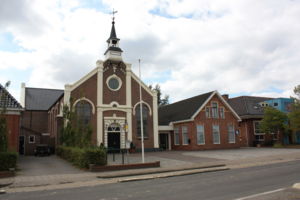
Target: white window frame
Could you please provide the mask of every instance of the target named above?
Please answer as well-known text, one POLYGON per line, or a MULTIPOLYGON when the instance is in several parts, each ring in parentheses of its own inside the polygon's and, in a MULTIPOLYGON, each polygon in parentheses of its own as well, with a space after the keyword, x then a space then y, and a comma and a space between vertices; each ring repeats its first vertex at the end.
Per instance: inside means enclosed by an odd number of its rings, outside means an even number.
POLYGON ((217 118, 219 118, 219 107, 218 102, 214 101, 212 101, 211 104, 211 118, 219 119, 217 118), (216 104, 216 116, 214 116, 214 109, 213 104, 216 104))
POLYGON ((254 135, 265 135, 265 133, 259 133, 261 132, 257 133, 256 130, 256 125, 254 124, 262 122, 260 121, 253 121, 253 125, 254 135))
POLYGON ((205 145, 205 130, 204 125, 200 124, 199 123, 196 127, 197 131, 197 144, 200 145, 205 145), (200 138, 199 140, 200 134, 203 136, 203 142, 199 143, 199 142, 200 138), (200 131, 198 127, 202 127, 202 131, 200 131))
POLYGON ((189 141, 187 140, 189 140, 188 133, 188 127, 187 126, 183 126, 181 127, 182 133, 182 145, 189 145, 189 141), (185 137, 186 135, 186 139, 185 137))
POLYGON ((180 128, 176 127, 174 129, 174 145, 180 145, 179 134, 179 129, 180 128), (177 137, 178 141, 177 143, 176 139, 177 137))
POLYGON ((265 141, 265 135, 263 134, 259 134, 261 135, 255 135, 255 141, 259 141, 265 141), (261 137, 263 138, 261 140, 260 138, 257 140, 256 138, 256 136, 261 137))
POLYGON ((225 108, 224 107, 220 107, 220 117, 221 119, 225 119, 225 108))
POLYGON ((221 144, 220 135, 220 126, 217 124, 216 124, 212 126, 212 132, 213 144, 221 144), (218 127, 217 131, 218 129, 218 143, 215 142, 215 139, 214 134, 215 136, 214 131, 214 127, 218 127))
POLYGON ((230 144, 236 143, 236 139, 235 134, 234 125, 232 124, 228 124, 227 128, 228 134, 228 143, 232 143, 230 144), (233 135, 233 139, 231 142, 230 137, 230 133, 233 135), (232 132, 230 132, 230 129, 232 126, 232 132))
POLYGON ((273 142, 274 141, 277 141, 279 137, 279 134, 277 133, 271 133, 272 137, 273 142), (277 135, 276 136, 276 137, 273 136, 277 135))
POLYGON ((35 143, 35 135, 29 135, 28 139, 28 143, 32 143, 31 144, 35 143), (33 140, 32 142, 30 138, 31 138, 32 136, 33 140))
POLYGON ((211 118, 211 116, 210 107, 205 107, 205 114, 206 118, 211 118))

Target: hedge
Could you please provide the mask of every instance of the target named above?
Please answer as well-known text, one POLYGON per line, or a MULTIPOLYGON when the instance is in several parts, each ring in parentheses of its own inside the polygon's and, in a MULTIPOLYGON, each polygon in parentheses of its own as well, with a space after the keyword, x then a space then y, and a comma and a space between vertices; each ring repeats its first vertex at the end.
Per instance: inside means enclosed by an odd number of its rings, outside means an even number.
POLYGON ((16 166, 18 155, 16 152, 0 152, 0 171, 6 171, 10 169, 11 168, 16 168, 16 166))
POLYGON ((80 167, 81 168, 88 168, 89 164, 102 165, 106 165, 106 150, 102 148, 98 147, 83 148, 83 149, 77 147, 73 147, 59 146, 56 150, 56 154, 61 157, 67 160, 76 166, 80 167))

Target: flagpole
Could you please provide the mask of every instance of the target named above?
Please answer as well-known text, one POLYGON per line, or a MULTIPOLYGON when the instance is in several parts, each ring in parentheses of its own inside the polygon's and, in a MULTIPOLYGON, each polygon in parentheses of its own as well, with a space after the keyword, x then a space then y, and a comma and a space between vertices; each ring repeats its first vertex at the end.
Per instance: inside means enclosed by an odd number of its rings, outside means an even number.
POLYGON ((141 60, 139 58, 138 62, 139 60, 139 78, 140 80, 139 85, 140 101, 140 120, 141 126, 140 124, 141 130, 141 142, 142 158, 142 163, 145 163, 144 152, 144 137, 143 122, 143 118, 142 103, 142 88, 141 84, 142 86, 141 77, 141 71, 140 64, 141 60))

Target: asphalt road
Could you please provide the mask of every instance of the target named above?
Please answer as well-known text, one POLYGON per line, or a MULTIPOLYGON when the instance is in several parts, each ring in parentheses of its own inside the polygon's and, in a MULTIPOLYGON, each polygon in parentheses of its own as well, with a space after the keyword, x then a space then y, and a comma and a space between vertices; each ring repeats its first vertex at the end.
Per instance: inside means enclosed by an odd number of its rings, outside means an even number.
MULTIPOLYGON (((108 200, 131 199, 156 199, 173 199, 171 200, 182 199, 186 200, 195 199, 200 199, 225 200, 242 198, 261 193, 291 186, 295 183, 300 181, 300 161, 289 162, 257 167, 246 168, 215 172, 177 177, 150 180, 131 182, 102 185, 98 186, 59 190, 33 192, 6 194, 0 195, 0 199, 11 200, 51 200, 55 199, 88 200, 108 200)), ((258 199, 256 196, 254 199, 258 199)))

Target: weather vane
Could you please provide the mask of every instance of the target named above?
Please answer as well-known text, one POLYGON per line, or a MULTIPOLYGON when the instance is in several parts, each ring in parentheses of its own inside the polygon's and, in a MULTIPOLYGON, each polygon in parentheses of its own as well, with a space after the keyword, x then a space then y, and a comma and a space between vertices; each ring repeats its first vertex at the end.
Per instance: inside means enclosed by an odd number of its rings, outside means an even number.
POLYGON ((113 22, 115 18, 115 14, 119 11, 115 11, 113 8, 113 11, 111 13, 113 17, 112 18, 113 22))

